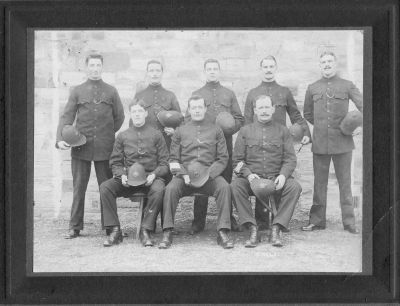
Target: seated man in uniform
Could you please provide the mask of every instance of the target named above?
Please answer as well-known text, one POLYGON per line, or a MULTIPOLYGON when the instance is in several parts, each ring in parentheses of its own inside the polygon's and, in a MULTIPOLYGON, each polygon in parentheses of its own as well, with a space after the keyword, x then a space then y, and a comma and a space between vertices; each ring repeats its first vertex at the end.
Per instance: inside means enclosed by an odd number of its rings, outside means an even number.
POLYGON ((250 229, 250 238, 246 243, 246 247, 254 247, 257 243, 257 228, 256 221, 253 215, 251 203, 249 200, 249 195, 253 195, 250 185, 253 179, 266 178, 273 179, 276 186, 274 195, 277 211, 272 223, 272 236, 271 240, 273 246, 283 246, 279 236, 282 229, 287 229, 302 189, 298 182, 291 176, 296 166, 296 158, 290 134, 286 127, 272 120, 272 116, 275 111, 275 106, 273 106, 269 96, 262 95, 257 98, 254 105, 254 112, 258 120, 240 129, 236 142, 233 157, 234 168, 238 165, 239 161, 243 163, 238 176, 231 184, 234 202, 238 212, 241 225, 247 225, 250 229))
POLYGON ((157 130, 144 122, 148 114, 141 101, 135 100, 129 107, 131 118, 133 125, 118 135, 115 142, 113 151, 110 158, 110 166, 114 177, 102 183, 100 187, 100 195, 104 224, 107 230, 110 233, 103 246, 111 246, 122 241, 122 236, 117 211, 116 198, 122 196, 128 197, 134 192, 143 192, 148 194, 147 204, 144 210, 143 219, 141 229, 141 237, 143 245, 148 246, 153 246, 151 232, 155 230, 156 218, 161 209, 165 187, 163 178, 169 173, 168 166, 168 161, 169 153, 163 135, 157 130), (143 166, 147 176, 145 184, 134 187, 128 185, 128 178, 127 174, 128 168, 137 163, 143 166))
POLYGON ((200 192, 215 197, 218 210, 217 228, 218 234, 217 242, 224 248, 233 248, 233 243, 228 235, 231 227, 230 217, 231 195, 230 186, 221 175, 226 167, 228 162, 228 154, 224 135, 222 130, 217 126, 204 120, 207 109, 204 99, 200 96, 192 96, 188 102, 188 108, 191 119, 186 125, 177 128, 172 138, 170 149, 170 168, 174 176, 172 180, 167 186, 165 192, 163 206, 163 238, 158 247, 164 249, 169 248, 172 242, 172 231, 174 227, 174 218, 178 203, 180 198, 195 192, 200 192), (193 170, 198 174, 205 171, 209 173, 205 180, 200 184, 191 183, 190 175, 192 164, 200 164, 204 169, 198 168, 193 170))

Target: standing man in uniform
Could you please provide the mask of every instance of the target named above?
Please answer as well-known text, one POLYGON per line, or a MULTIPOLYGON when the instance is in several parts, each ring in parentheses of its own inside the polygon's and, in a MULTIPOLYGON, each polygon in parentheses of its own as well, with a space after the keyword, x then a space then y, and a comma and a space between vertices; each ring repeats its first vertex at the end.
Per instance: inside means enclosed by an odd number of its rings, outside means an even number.
POLYGON ((283 246, 279 236, 282 229, 287 230, 289 223, 302 190, 300 184, 291 176, 296 166, 297 159, 294 150, 289 130, 284 126, 272 119, 277 106, 272 103, 270 96, 261 95, 255 99, 254 112, 257 118, 255 122, 245 126, 241 129, 236 140, 233 158, 234 166, 241 162, 243 163, 238 176, 231 184, 234 201, 239 214, 239 220, 241 225, 247 225, 250 229, 250 237, 245 246, 248 247, 255 247, 257 243, 257 228, 256 221, 252 213, 252 206, 248 196, 252 194, 250 185, 253 180, 262 178, 266 179, 270 179, 276 184, 274 197, 276 202, 277 212, 272 222, 272 234, 271 241, 273 246, 283 246))
POLYGON ((134 101, 129 107, 131 117, 133 125, 126 130, 118 134, 115 142, 113 151, 110 158, 110 165, 114 177, 102 183, 100 187, 100 192, 101 204, 103 208, 104 220, 104 226, 109 230, 110 234, 104 244, 104 246, 111 246, 122 240, 122 235, 117 210, 116 198, 122 196, 128 197, 134 192, 145 192, 147 195, 147 204, 144 209, 143 220, 140 231, 140 236, 144 246, 153 246, 151 234, 155 229, 156 221, 157 216, 162 207, 165 185, 165 177, 169 174, 168 163, 169 156, 165 141, 160 131, 144 123, 148 113, 143 106, 143 101, 134 101), (128 186, 128 168, 137 163, 144 167, 146 177, 146 181, 144 185, 134 186, 128 186))
MULTIPOLYGON (((233 248, 233 243, 229 237, 228 233, 231 227, 230 216, 231 207, 232 203, 230 186, 221 175, 226 167, 228 160, 228 155, 225 138, 221 128, 214 124, 209 123, 205 118, 207 107, 204 99, 200 96, 192 96, 188 102, 188 107, 191 120, 186 124, 177 128, 172 139, 170 150, 170 168, 174 176, 170 183, 166 187, 163 204, 163 238, 159 245, 159 249, 164 249, 169 248, 172 242, 172 231, 174 227, 174 218, 179 199, 183 196, 191 194, 192 192, 199 191, 215 197, 218 210, 217 230, 218 234, 218 243, 224 248, 233 248), (191 185, 190 175, 193 163, 199 163, 208 174, 208 179, 199 186, 191 185)), ((195 173, 195 177, 201 173, 198 168, 195 173)))
MULTIPOLYGON (((251 124, 254 120, 255 99, 261 95, 266 95, 270 97, 275 108, 273 116, 273 120, 285 126, 286 126, 286 113, 288 114, 292 124, 297 123, 303 127, 304 132, 304 136, 301 142, 304 145, 309 143, 311 135, 308 125, 302 116, 298 108, 291 92, 287 87, 282 86, 276 82, 275 77, 277 69, 277 63, 275 57, 271 55, 268 55, 260 61, 260 68, 262 81, 260 85, 250 90, 247 96, 244 110, 245 124, 251 124)), ((269 227, 268 220, 268 213, 264 212, 262 205, 256 200, 256 205, 255 216, 260 229, 267 228, 269 227)))
POLYGON ((122 104, 116 88, 106 83, 101 79, 103 64, 103 57, 99 54, 90 54, 85 61, 88 80, 72 89, 70 96, 59 122, 56 139, 56 148, 63 150, 69 149, 71 147, 62 139, 62 131, 65 125, 71 125, 75 122, 75 126, 80 133, 86 136, 87 141, 84 145, 71 148, 71 166, 73 181, 73 200, 71 210, 71 217, 69 225, 69 230, 65 237, 67 239, 75 238, 79 236, 80 232, 83 228, 85 194, 90 176, 91 164, 92 160, 95 166, 97 181, 99 186, 104 181, 112 177, 111 171, 109 167, 109 158, 112 151, 116 133, 122 125, 125 117, 122 104))
POLYGON ((354 234, 358 233, 355 223, 354 209, 352 200, 351 181, 351 169, 352 151, 355 147, 352 135, 344 135, 339 128, 341 122, 347 113, 350 98, 361 112, 362 110, 363 98, 360 92, 351 81, 345 80, 337 76, 337 59, 335 54, 331 52, 323 52, 319 60, 322 78, 309 86, 306 92, 304 107, 304 116, 308 122, 314 125, 312 150, 313 154, 314 184, 313 204, 310 211, 310 220, 307 226, 301 228, 305 231, 309 231, 326 228, 326 216, 327 188, 330 164, 332 159, 339 187, 343 226, 345 230, 354 234))
MULTIPOLYGON (((219 81, 220 77, 220 63, 215 59, 207 59, 204 63, 204 71, 206 78, 206 84, 201 88, 192 93, 195 95, 199 95, 204 98, 207 109, 205 121, 214 124, 219 113, 223 112, 227 112, 231 114, 235 121, 235 125, 230 134, 224 134, 229 155, 228 164, 222 174, 222 175, 229 184, 232 179, 232 135, 239 131, 244 122, 244 119, 236 97, 233 91, 221 85, 219 81)), ((191 231, 192 234, 202 231, 205 226, 208 203, 208 199, 205 197, 196 197, 194 203, 194 218, 191 231)), ((232 214, 231 219, 232 230, 237 231, 239 230, 237 223, 232 214)), ((187 111, 187 117, 189 115, 187 111)))
POLYGON ((161 62, 157 60, 150 60, 147 64, 147 76, 149 80, 149 85, 143 90, 135 94, 135 100, 144 100, 144 106, 149 115, 146 118, 146 123, 161 131, 166 141, 168 149, 171 142, 171 137, 174 133, 174 129, 169 127, 163 127, 156 117, 158 113, 163 110, 173 110, 181 112, 178 100, 173 92, 164 88, 161 84, 163 73, 163 66, 161 62))

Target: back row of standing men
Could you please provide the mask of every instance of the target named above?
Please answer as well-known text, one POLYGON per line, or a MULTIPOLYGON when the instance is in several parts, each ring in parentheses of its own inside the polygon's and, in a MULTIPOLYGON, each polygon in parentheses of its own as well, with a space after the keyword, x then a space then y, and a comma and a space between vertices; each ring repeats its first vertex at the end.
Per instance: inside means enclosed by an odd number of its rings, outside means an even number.
MULTIPOLYGON (((186 123, 176 129, 164 127, 156 117, 161 110, 172 110, 181 111, 175 94, 162 87, 163 64, 152 59, 147 65, 148 87, 136 93, 134 101, 129 107, 132 125, 128 130, 119 133, 114 145, 115 132, 120 129, 124 120, 124 112, 117 90, 100 79, 104 60, 100 54, 91 54, 86 59, 88 80, 72 90, 59 123, 56 147, 60 149, 69 149, 70 145, 63 140, 62 132, 64 127, 75 123, 76 129, 86 137, 86 143, 71 149, 71 165, 73 180, 73 199, 69 229, 66 238, 77 238, 83 228, 84 200, 93 160, 100 189, 102 226, 109 236, 104 245, 112 245, 122 240, 115 199, 131 192, 133 187, 128 187, 126 168, 135 163, 140 163, 146 168, 147 180, 143 187, 148 194, 149 199, 145 210, 141 233, 143 245, 153 245, 152 236, 157 215, 163 204, 163 239, 158 247, 166 248, 171 245, 174 214, 180 197, 193 191, 193 187, 188 180, 188 165, 195 161, 209 168, 210 178, 200 189, 208 194, 215 196, 219 210, 218 221, 218 242, 225 248, 234 247, 227 232, 240 228, 232 214, 232 204, 229 184, 232 179, 232 152, 234 165, 243 161, 244 165, 233 183, 233 195, 241 225, 245 225, 251 230, 246 246, 252 247, 257 244, 257 228, 268 227, 268 217, 262 204, 257 200, 254 219, 248 197, 253 194, 249 184, 256 178, 273 178, 276 185, 278 210, 272 223, 272 240, 274 245, 280 246, 280 230, 286 230, 302 188, 291 175, 296 166, 296 158, 286 124, 286 112, 293 124, 298 122, 306 132, 301 142, 306 145, 311 139, 309 127, 299 111, 289 89, 276 83, 275 78, 277 63, 273 56, 266 56, 260 63, 262 83, 248 93, 243 117, 234 92, 219 83, 220 68, 219 61, 212 59, 205 61, 204 70, 207 82, 203 87, 194 92, 188 103, 186 123), (233 131, 224 134, 220 128, 214 124, 218 114, 224 111, 231 113, 235 121, 233 131), (180 164, 180 170, 169 169, 169 162, 180 164), (233 151, 232 136, 240 130, 233 151), (169 183, 164 193, 165 185, 169 183)), ((339 124, 348 111, 349 98, 362 112, 362 95, 352 82, 342 79, 336 75, 336 55, 326 51, 319 58, 322 78, 308 87, 304 104, 304 118, 314 126, 313 139, 314 193, 309 223, 301 229, 308 231, 326 228, 326 217, 327 187, 330 161, 333 160, 340 191, 340 199, 344 229, 357 234, 351 190, 351 162, 354 143, 351 136, 340 133, 339 124)), ((204 197, 195 197, 194 216, 191 232, 195 233, 204 230, 208 200, 204 197)))

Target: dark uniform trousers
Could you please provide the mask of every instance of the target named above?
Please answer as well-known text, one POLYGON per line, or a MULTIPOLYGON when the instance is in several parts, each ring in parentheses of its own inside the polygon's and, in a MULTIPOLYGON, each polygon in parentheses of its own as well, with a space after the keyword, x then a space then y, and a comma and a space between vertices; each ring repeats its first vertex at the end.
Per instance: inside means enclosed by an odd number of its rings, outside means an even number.
POLYGON ((217 230, 224 229, 230 229, 231 227, 230 217, 231 197, 231 190, 229 185, 222 176, 218 176, 214 179, 209 179, 202 187, 198 188, 187 186, 182 178, 174 177, 171 182, 166 186, 163 207, 163 218, 164 220, 163 229, 172 228, 174 227, 174 217, 180 198, 191 194, 195 192, 203 193, 215 197, 218 210, 217 226, 217 230))
MULTIPOLYGON (((88 183, 90 177, 91 167, 91 161, 84 160, 72 157, 71 160, 71 166, 73 181, 73 198, 71 210, 71 215, 69 227, 70 229, 79 230, 83 229, 85 195, 88 183)), ((109 164, 108 159, 103 161, 94 161, 94 165, 96 173, 97 181, 99 186, 105 181, 112 177, 112 173, 109 164)), ((101 223, 103 228, 104 225, 102 217, 101 223)))
POLYGON ((340 154, 313 154, 314 180, 314 187, 313 204, 310 213, 310 223, 324 227, 326 226, 326 215, 327 193, 327 188, 329 173, 330 163, 332 159, 337 179, 339 185, 341 209, 342 213, 342 219, 343 225, 354 225, 355 223, 354 209, 352 201, 351 180, 351 170, 352 151, 340 154))
MULTIPOLYGON (((299 183, 293 178, 289 177, 286 181, 282 189, 276 192, 274 196, 277 208, 277 213, 273 220, 272 225, 279 224, 288 230, 289 223, 301 193, 302 189, 299 183)), ((245 178, 239 177, 232 182, 231 186, 234 203, 239 215, 239 221, 241 225, 249 222, 256 225, 256 220, 253 215, 252 206, 248 196, 254 195, 251 189, 249 181, 245 178)))
POLYGON ((117 210, 116 197, 128 197, 137 192, 142 192, 147 194, 147 203, 143 211, 142 228, 146 229, 150 231, 154 231, 158 214, 161 210, 165 187, 164 179, 156 178, 151 186, 144 186, 144 185, 135 187, 131 186, 127 187, 123 187, 121 180, 116 178, 111 178, 100 185, 100 195, 104 218, 104 226, 108 227, 115 226, 120 226, 117 210))

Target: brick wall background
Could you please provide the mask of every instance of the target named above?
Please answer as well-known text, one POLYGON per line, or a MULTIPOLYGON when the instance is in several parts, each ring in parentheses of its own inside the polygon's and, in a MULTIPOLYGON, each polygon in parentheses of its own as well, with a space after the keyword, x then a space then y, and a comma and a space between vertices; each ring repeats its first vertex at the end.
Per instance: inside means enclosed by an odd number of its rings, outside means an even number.
MULTIPOLYGON (((208 58, 217 58, 221 64, 221 83, 235 91, 242 110, 248 90, 260 84, 259 69, 259 60, 269 54, 274 55, 278 62, 277 82, 289 87, 293 94, 302 112, 306 86, 319 78, 318 57, 321 51, 328 49, 334 51, 338 56, 340 74, 344 78, 351 79, 362 92, 363 80, 363 31, 274 31, 266 31, 35 31, 35 95, 34 99, 35 107, 35 183, 34 188, 36 205, 54 206, 56 217, 61 205, 71 205, 72 180, 70 170, 70 151, 60 152, 54 148, 56 129, 59 117, 67 100, 71 87, 81 83, 86 79, 84 71, 84 57, 91 50, 99 50, 104 56, 104 68, 103 79, 117 88, 125 107, 131 101, 136 91, 146 85, 145 69, 147 61, 154 58, 161 60, 164 64, 163 86, 177 95, 182 110, 186 111, 186 101, 192 92, 202 86, 205 80, 203 74, 203 61, 208 58)), ((362 141, 359 137, 356 141, 357 150, 354 155, 354 181, 359 187, 362 182, 362 141)), ((98 206, 98 193, 93 168, 87 194, 87 208, 98 206)), ((127 117, 122 129, 127 127, 129 117, 126 112, 127 117)), ((303 164, 299 158, 299 168, 303 164)))

